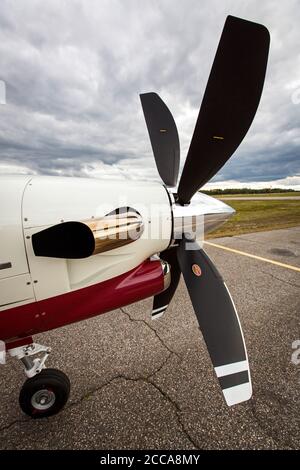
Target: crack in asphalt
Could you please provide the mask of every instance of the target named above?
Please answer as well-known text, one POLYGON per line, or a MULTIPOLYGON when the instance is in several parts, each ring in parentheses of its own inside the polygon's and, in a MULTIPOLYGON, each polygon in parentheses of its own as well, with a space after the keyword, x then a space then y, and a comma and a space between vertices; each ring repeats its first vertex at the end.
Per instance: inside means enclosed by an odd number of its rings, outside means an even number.
POLYGON ((276 276, 272 273, 263 271, 264 270, 259 270, 259 272, 269 276, 279 281, 296 288, 300 288, 300 285, 294 283, 278 277, 276 276))
MULTIPOLYGON (((107 381, 100 386, 93 389, 88 392, 75 401, 66 406, 65 411, 79 405, 84 401, 113 383, 118 380, 122 380, 134 382, 141 382, 151 386, 157 390, 163 398, 169 402, 174 409, 178 423, 182 432, 193 447, 197 449, 199 447, 186 429, 181 416, 182 410, 176 401, 171 398, 163 389, 152 380, 155 375, 160 372, 167 363, 172 355, 176 356, 179 359, 181 359, 177 352, 173 351, 164 341, 160 336, 157 331, 144 320, 138 319, 133 319, 128 312, 126 312, 123 308, 119 309, 125 314, 130 321, 144 324, 147 328, 151 330, 163 346, 169 353, 165 359, 162 362, 158 368, 157 368, 147 376, 141 376, 136 378, 127 376, 123 374, 118 374, 107 381)), ((19 420, 15 420, 4 427, 0 428, 0 432, 4 432, 17 424, 25 423, 31 421, 30 417, 29 419, 19 420)))
MULTIPOLYGON (((141 383, 151 386, 157 390, 160 394, 174 409, 177 421, 180 427, 182 433, 194 448, 199 449, 199 447, 187 430, 182 419, 182 410, 178 403, 173 399, 157 384, 153 381, 153 377, 162 370, 172 356, 175 355, 178 357, 174 352, 170 351, 166 358, 162 362, 158 368, 157 368, 147 376, 134 377, 130 377, 123 374, 119 374, 111 378, 99 386, 91 390, 72 403, 65 407, 65 411, 80 405, 85 400, 109 386, 116 381, 123 380, 130 382, 141 383)), ((9 429, 15 425, 24 423, 31 422, 30 418, 22 420, 15 420, 4 427, 0 428, 0 432, 3 432, 9 429)))
POLYGON ((200 449, 200 447, 195 441, 187 430, 185 426, 181 416, 183 412, 181 408, 176 401, 171 398, 159 385, 154 382, 150 380, 149 379, 147 383, 148 383, 152 385, 170 404, 172 404, 175 409, 175 413, 177 418, 177 420, 182 432, 193 446, 194 446, 195 449, 200 449))
POLYGON ((286 445, 285 449, 291 449, 289 450, 297 449, 297 447, 295 447, 289 443, 286 442, 285 439, 280 438, 276 432, 276 431, 266 426, 257 414, 256 408, 255 404, 253 400, 250 400, 250 407, 251 413, 255 421, 259 427, 268 437, 272 439, 277 446, 277 448, 282 449, 282 445, 286 445))
POLYGON ((15 425, 17 424, 21 424, 26 423, 32 420, 30 419, 32 418, 27 418, 29 419, 17 419, 6 425, 1 428, 0 427, 0 432, 3 432, 9 429, 15 425))
POLYGON ((121 307, 120 309, 128 318, 131 322, 135 323, 141 323, 143 324, 154 333, 157 338, 163 346, 166 349, 172 354, 173 354, 179 359, 181 359, 179 354, 175 351, 170 348, 161 337, 158 333, 156 329, 153 327, 146 321, 142 319, 136 319, 131 317, 129 313, 125 309, 121 307))
POLYGON ((157 330, 150 325, 143 319, 135 319, 123 308, 119 309, 126 315, 130 322, 135 323, 142 323, 153 332, 155 336, 169 353, 161 365, 148 375, 135 378, 126 376, 124 374, 120 374, 112 378, 105 383, 83 396, 76 402, 70 404, 68 408, 78 405, 93 394, 98 392, 115 381, 120 380, 145 383, 155 388, 162 396, 166 400, 173 406, 177 420, 182 432, 190 443, 197 449, 200 447, 197 444, 187 431, 181 416, 182 410, 176 401, 171 398, 163 389, 152 380, 155 375, 160 372, 169 360, 172 355, 176 356, 180 361, 181 359, 179 354, 171 349, 164 341, 158 333, 157 330))
POLYGON ((130 377, 123 374, 119 374, 113 377, 104 383, 100 386, 87 393, 76 401, 70 404, 66 409, 72 408, 82 403, 84 400, 101 391, 115 382, 119 380, 123 380, 127 382, 142 383, 149 385, 156 389, 160 394, 173 408, 181 431, 186 438, 195 449, 199 449, 200 448, 189 433, 185 426, 181 416, 182 410, 176 401, 169 396, 161 387, 151 380, 152 377, 159 372, 168 361, 172 354, 169 354, 165 361, 163 361, 163 364, 151 374, 145 377, 130 377))
MULTIPOLYGON (((160 386, 153 381, 153 377, 162 370, 169 360, 173 355, 180 359, 180 357, 173 351, 168 348, 164 343, 160 337, 156 334, 159 338, 162 343, 170 353, 167 356, 162 362, 159 367, 152 372, 146 376, 135 377, 137 378, 127 376, 123 374, 119 374, 111 378, 100 386, 95 388, 84 395, 74 402, 69 404, 65 409, 69 409, 81 404, 84 400, 89 398, 114 382, 118 380, 123 380, 131 382, 139 382, 144 383, 151 386, 157 390, 163 398, 169 402, 173 406, 178 423, 182 432, 190 443, 196 449, 200 448, 189 433, 185 427, 184 423, 181 416, 182 412, 181 408, 176 401, 169 396, 160 386)), ((144 323, 152 330, 152 328, 145 321, 141 320, 134 320, 122 309, 123 313, 125 313, 130 319, 130 321, 139 321, 144 323)), ((156 333, 154 329, 153 330, 156 333)))
MULTIPOLYGON (((63 411, 67 411, 79 405, 87 399, 101 391, 105 388, 120 380, 127 382, 146 384, 146 385, 154 388, 160 395, 160 396, 170 404, 174 412, 174 416, 178 423, 178 431, 182 433, 190 444, 196 449, 200 449, 199 445, 186 427, 184 420, 184 411, 178 402, 167 393, 160 385, 155 382, 155 375, 159 373, 166 365, 174 355, 180 360, 183 359, 179 354, 171 349, 164 341, 158 333, 156 329, 150 325, 145 320, 132 318, 130 314, 123 307, 121 310, 127 317, 130 322, 143 323, 149 329, 150 329, 163 346, 168 352, 158 367, 146 376, 131 377, 124 374, 120 373, 112 377, 97 387, 92 389, 76 400, 68 404, 63 411)), ((272 439, 276 446, 280 448, 283 444, 286 448, 295 449, 293 443, 288 442, 283 438, 274 430, 269 427, 260 417, 257 410, 256 405, 253 401, 250 401, 250 411, 254 420, 265 435, 272 439)), ((17 425, 21 425, 32 422, 31 418, 16 419, 10 423, 0 428, 0 434, 17 425)), ((299 288, 300 286, 275 276, 269 272, 259 271, 262 273, 270 276, 277 280, 293 286, 299 288)))

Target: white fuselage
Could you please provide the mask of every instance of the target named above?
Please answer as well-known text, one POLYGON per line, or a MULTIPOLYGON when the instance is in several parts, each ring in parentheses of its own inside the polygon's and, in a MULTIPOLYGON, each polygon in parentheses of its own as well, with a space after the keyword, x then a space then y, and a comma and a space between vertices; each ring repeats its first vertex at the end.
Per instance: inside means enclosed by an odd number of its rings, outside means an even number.
POLYGON ((165 250, 185 229, 190 229, 196 220, 198 240, 202 246, 204 232, 213 229, 231 216, 234 210, 222 202, 200 193, 194 196, 189 206, 180 206, 175 203, 172 193, 159 183, 145 182, 100 180, 96 179, 35 176, 0 176, 0 311, 5 310, 70 292, 102 282, 128 272, 150 257, 165 250), (65 222, 87 222, 100 221, 113 211, 123 207, 133 209, 142 220, 143 230, 138 239, 131 240, 129 244, 115 248, 80 259, 59 258, 35 255, 32 242, 32 235, 65 222))
POLYGON ((0 178, 0 267, 0 310, 4 310, 92 285, 101 282, 129 271, 154 254, 166 249, 170 243, 172 232, 172 214, 170 200, 165 188, 159 183, 115 181, 90 179, 37 176, 8 176, 0 178), (35 256, 33 251, 31 238, 33 234, 54 225, 70 221, 82 221, 101 218, 113 210, 126 206, 132 207, 141 214, 144 225, 144 231, 140 238, 127 245, 83 259, 64 259, 35 256))

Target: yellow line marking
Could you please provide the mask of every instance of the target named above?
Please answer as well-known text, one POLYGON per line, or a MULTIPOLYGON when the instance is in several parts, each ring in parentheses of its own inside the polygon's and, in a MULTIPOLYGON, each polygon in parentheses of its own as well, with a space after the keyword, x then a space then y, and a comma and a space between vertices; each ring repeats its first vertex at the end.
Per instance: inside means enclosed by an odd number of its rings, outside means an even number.
POLYGON ((272 264, 298 272, 300 272, 300 268, 298 267, 286 264, 276 261, 265 258, 241 251, 221 245, 206 241, 204 241, 205 244, 231 252, 244 256, 245 256, 258 260, 266 262, 272 264))

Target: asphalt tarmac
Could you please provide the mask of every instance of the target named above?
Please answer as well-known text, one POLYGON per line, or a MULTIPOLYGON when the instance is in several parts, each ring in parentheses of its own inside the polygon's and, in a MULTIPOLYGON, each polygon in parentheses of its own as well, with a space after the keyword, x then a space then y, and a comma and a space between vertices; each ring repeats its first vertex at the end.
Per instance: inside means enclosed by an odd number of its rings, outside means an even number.
MULTIPOLYGON (((0 366, 0 449, 258 449, 300 449, 300 365, 292 363, 292 355, 300 360, 300 350, 293 349, 292 343, 300 338, 300 273, 292 269, 207 245, 206 250, 221 272, 234 298, 243 328, 251 366, 254 394, 250 401, 228 409, 223 399, 182 280, 173 301, 164 317, 155 321, 150 320, 151 303, 150 299, 90 320, 37 336, 36 341, 52 347, 53 351, 46 366, 62 369, 68 375, 72 383, 71 396, 64 410, 54 417, 42 420, 31 420, 19 411, 18 396, 24 377, 21 365, 11 358, 5 366, 0 366)), ((216 244, 300 268, 300 227, 212 240, 216 244)))

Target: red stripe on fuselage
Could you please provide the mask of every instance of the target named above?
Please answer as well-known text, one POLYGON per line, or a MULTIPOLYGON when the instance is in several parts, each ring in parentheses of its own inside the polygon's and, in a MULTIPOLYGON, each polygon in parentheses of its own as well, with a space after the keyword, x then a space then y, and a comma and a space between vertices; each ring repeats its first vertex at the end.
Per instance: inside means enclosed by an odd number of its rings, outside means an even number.
POLYGON ((92 317, 151 296, 163 290, 164 284, 164 279, 160 261, 151 261, 147 260, 129 272, 97 284, 29 304, 5 310, 0 312, 0 339, 5 341, 16 338, 21 338, 49 330, 92 317))

